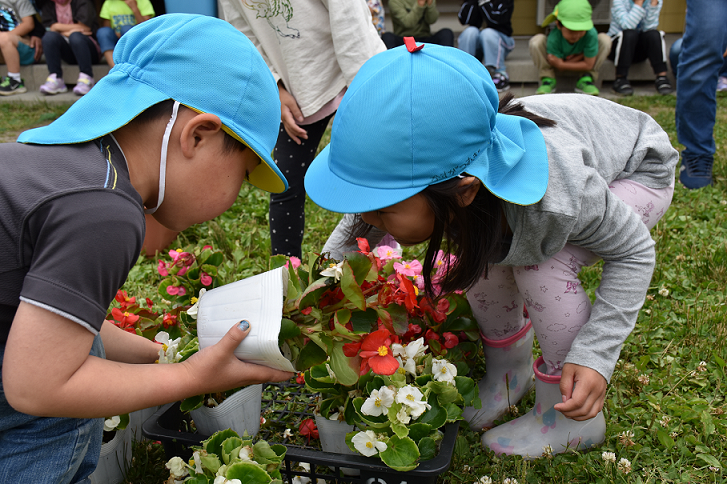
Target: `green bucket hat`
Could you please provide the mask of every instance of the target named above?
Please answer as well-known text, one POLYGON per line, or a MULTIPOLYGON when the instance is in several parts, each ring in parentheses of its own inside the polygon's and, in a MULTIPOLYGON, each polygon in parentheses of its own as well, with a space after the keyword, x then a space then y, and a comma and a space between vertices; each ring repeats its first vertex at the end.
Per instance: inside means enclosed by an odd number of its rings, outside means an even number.
POLYGON ((553 11, 544 21, 540 26, 545 27, 556 20, 560 21, 562 25, 571 30, 576 31, 591 30, 594 26, 592 19, 592 8, 588 0, 561 0, 555 7, 553 11))

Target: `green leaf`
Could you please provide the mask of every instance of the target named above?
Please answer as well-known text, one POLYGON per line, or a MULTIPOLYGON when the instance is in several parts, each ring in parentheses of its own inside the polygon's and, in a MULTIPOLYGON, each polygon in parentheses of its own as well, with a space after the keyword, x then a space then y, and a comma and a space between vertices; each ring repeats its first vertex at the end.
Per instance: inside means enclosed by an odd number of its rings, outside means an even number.
POLYGON ((222 252, 216 251, 218 252, 213 252, 209 257, 204 260, 204 263, 215 266, 219 266, 223 262, 224 258, 224 256, 222 252))
POLYGON ((460 398, 457 387, 446 382, 440 381, 431 381, 426 385, 438 396, 437 399, 441 406, 458 401, 460 398))
MULTIPOLYGON (((265 441, 261 440, 253 445, 253 451, 254 459, 257 463, 265 465, 270 464, 279 464, 283 459, 285 453, 280 454, 265 441)), ((275 446, 278 447, 286 448, 283 446, 275 446)))
POLYGON ((299 371, 304 371, 313 366, 322 363, 326 361, 327 357, 326 351, 324 350, 313 341, 311 340, 302 349, 296 363, 296 369, 299 371))
POLYGON ((430 424, 432 428, 437 429, 445 424, 447 419, 447 411, 443 408, 442 408, 438 402, 437 395, 433 392, 429 394, 428 402, 431 406, 431 409, 427 410, 417 422, 430 424))
POLYGON ((722 469, 723 467, 720 461, 718 460, 713 456, 709 454, 707 454, 701 453, 703 454, 698 454, 696 457, 702 460, 708 464, 719 469, 722 469))
POLYGON ((210 480, 203 474, 199 474, 192 477, 185 479, 184 483, 187 484, 209 484, 210 480))
POLYGON ((351 311, 348 309, 343 309, 336 311, 335 315, 335 322, 344 326, 350 321, 351 317, 351 311))
POLYGON ((354 333, 359 334, 369 334, 373 328, 374 323, 377 321, 378 317, 376 310, 369 308, 364 311, 354 311, 351 315, 351 321, 354 333))
POLYGON ((408 437, 400 438, 395 435, 388 440, 387 449, 379 454, 380 459, 389 467, 400 472, 406 472, 412 470, 417 467, 417 461, 420 455, 418 447, 413 440, 408 437))
POLYGON ((663 429, 659 429, 657 432, 657 437, 659 441, 662 445, 668 449, 674 448, 675 443, 671 436, 663 429))
POLYGON ((365 311, 366 307, 366 303, 361 288, 357 282, 352 269, 348 262, 346 260, 342 265, 341 288, 345 297, 357 308, 362 311, 365 311))
POLYGON ((349 358, 344 355, 343 350, 344 342, 333 342, 333 349, 330 356, 330 366, 336 376, 338 382, 345 386, 354 386, 358 381, 359 376, 358 374, 360 366, 360 357, 356 356, 356 357, 349 358))
POLYGON ((368 273, 372 266, 371 260, 366 256, 359 252, 350 252, 343 255, 352 269, 357 284, 360 285, 364 282, 368 273))
POLYGON ((703 410, 700 415, 700 419, 702 423, 705 435, 712 435, 715 431, 715 427, 712 416, 710 414, 707 410, 703 410))
POLYGON ((287 339, 294 338, 300 335, 301 331, 297 324, 291 320, 286 318, 282 318, 281 323, 281 327, 278 339, 280 344, 287 339))
POLYGON ((478 324, 473 318, 463 317, 459 317, 455 319, 446 318, 448 319, 443 323, 440 331, 443 332, 447 331, 455 333, 461 331, 472 331, 479 330, 478 324))
POLYGON ((214 475, 221 466, 220 458, 215 454, 209 454, 200 456, 200 460, 202 467, 211 471, 214 475))
POLYGON ((464 406, 472 406, 478 396, 479 388, 471 378, 461 376, 457 376, 454 378, 458 393, 463 397, 464 402, 464 406))
POLYGON ((197 396, 190 397, 183 400, 180 405, 180 410, 183 412, 187 412, 201 407, 204 401, 204 395, 195 395, 197 396))
POLYGON ((261 469, 258 465, 252 462, 240 461, 229 466, 226 471, 226 479, 237 479, 246 484, 269 484, 272 480, 265 470, 261 469))
POLYGON ((325 277, 312 282, 303 292, 300 297, 300 301, 298 306, 301 310, 314 305, 319 301, 321 296, 328 288, 327 282, 330 279, 325 277))
POLYGON ((409 437, 413 440, 418 444, 421 439, 429 435, 433 428, 428 424, 424 423, 417 422, 419 423, 409 424, 409 437))
POLYGON ((285 266, 288 261, 286 256, 281 254, 279 254, 269 257, 268 270, 278 269, 277 268, 285 266))
POLYGON ((408 317, 408 313, 405 307, 395 304, 391 304, 383 309, 390 314, 392 320, 393 328, 396 334, 400 336, 407 332, 408 328, 409 321, 408 317))
POLYGON ((222 455, 222 445, 224 441, 232 437, 241 438, 235 431, 230 429, 225 429, 227 430, 222 430, 215 433, 206 440, 202 442, 202 446, 204 450, 206 450, 208 454, 222 455))
POLYGON ((450 403, 445 406, 447 413, 447 421, 451 422, 460 419, 463 412, 463 410, 460 406, 450 403))
POLYGON ((399 423, 395 423, 397 424, 392 424, 391 428, 392 428, 393 432, 400 438, 406 437, 409 433, 409 429, 406 425, 399 423))
MULTIPOLYGON (((240 448, 242 448, 242 439, 237 437, 230 437, 223 442, 221 448, 221 453, 222 459, 225 464, 229 464, 232 459, 238 457, 240 448)), ((213 472, 217 473, 217 468, 213 472)))
POLYGON ((430 437, 423 437, 418 444, 421 460, 428 460, 434 458, 436 455, 436 444, 434 440, 430 437))

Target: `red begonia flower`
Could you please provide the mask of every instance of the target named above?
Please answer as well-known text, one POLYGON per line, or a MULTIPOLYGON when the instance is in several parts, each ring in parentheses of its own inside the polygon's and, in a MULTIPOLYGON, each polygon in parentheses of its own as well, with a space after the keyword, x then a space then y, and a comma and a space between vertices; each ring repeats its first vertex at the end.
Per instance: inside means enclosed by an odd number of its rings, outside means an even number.
POLYGON ((302 436, 308 437, 308 442, 312 438, 316 439, 319 438, 319 432, 313 419, 309 418, 302 421, 299 427, 299 431, 302 436))
POLYGON ((449 348, 449 349, 453 348, 459 344, 459 338, 454 334, 450 332, 445 332, 443 333, 444 339, 444 344, 445 348, 449 348))
POLYGON ((125 328, 132 326, 139 320, 139 316, 133 313, 125 312, 118 308, 113 308, 111 313, 114 320, 118 322, 120 327, 125 328))
POLYGON ((128 297, 126 291, 119 290, 115 296, 115 300, 120 303, 122 309, 127 308, 132 305, 136 302, 136 297, 128 297))
POLYGON ((202 285, 207 286, 208 286, 212 284, 212 277, 208 274, 204 272, 201 272, 200 277, 200 281, 202 285))
POLYGON ((382 328, 369 334, 362 339, 361 346, 360 356, 367 361, 368 365, 376 374, 385 375, 391 375, 395 373, 399 367, 398 361, 393 357, 391 349, 391 333, 386 329, 382 328))

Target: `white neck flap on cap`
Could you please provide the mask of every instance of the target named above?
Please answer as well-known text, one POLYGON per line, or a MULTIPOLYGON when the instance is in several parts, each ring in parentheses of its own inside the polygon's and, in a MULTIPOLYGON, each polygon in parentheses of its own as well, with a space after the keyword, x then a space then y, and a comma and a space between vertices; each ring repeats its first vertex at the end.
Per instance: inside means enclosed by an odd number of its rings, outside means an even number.
POLYGON ((167 157, 168 144, 172 129, 176 121, 178 110, 180 103, 175 100, 173 107, 172 115, 166 127, 162 143, 161 151, 159 183, 157 205, 153 208, 144 210, 146 214, 152 214, 157 211, 164 199, 167 157))

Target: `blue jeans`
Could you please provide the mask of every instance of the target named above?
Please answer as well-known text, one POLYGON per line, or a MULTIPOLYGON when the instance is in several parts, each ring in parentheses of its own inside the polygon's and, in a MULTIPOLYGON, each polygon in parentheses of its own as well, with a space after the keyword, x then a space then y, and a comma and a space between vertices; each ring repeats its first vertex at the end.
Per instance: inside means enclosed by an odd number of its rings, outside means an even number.
POLYGON ((678 140, 686 147, 681 156, 687 160, 712 159, 715 152, 715 144, 713 133, 716 115, 716 89, 718 74, 724 63, 722 55, 727 47, 727 2, 707 0, 687 0, 686 24, 678 66, 676 115, 675 116, 678 140))
MULTIPOLYGON (((88 477, 95 469, 99 458, 102 440, 103 426, 103 419, 48 418, 31 416, 16 411, 7 403, 0 378, 0 483, 21 483, 50 482, 59 484, 91 482, 88 477)), ((96 336, 90 354, 95 356, 106 357, 100 337, 96 336)), ((4 356, 5 345, 0 343, 0 362, 4 356)))
MULTIPOLYGON (((116 32, 110 27, 102 27, 97 30, 96 36, 101 52, 104 53, 109 50, 113 51, 114 48, 120 37, 117 37, 116 32)), ((132 25, 125 25, 120 27, 121 37, 133 27, 132 25)))
POLYGON ((458 48, 474 56, 486 66, 491 67, 497 72, 506 74, 505 60, 508 54, 514 49, 515 43, 514 39, 494 29, 488 28, 480 30, 472 26, 467 26, 463 31, 458 38, 458 48))
MULTIPOLYGON (((679 37, 672 45, 669 52, 669 58, 673 73, 675 78, 677 77, 679 56, 681 52, 682 48, 682 43, 683 39, 679 37)), ((719 73, 719 77, 727 77, 727 57, 723 57, 722 67, 719 73)))

